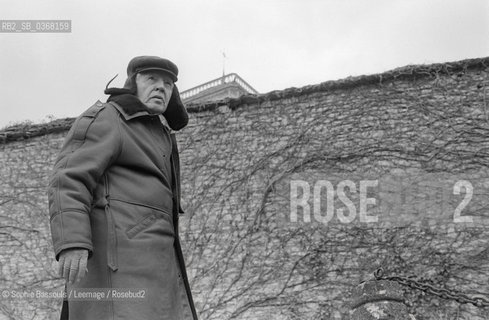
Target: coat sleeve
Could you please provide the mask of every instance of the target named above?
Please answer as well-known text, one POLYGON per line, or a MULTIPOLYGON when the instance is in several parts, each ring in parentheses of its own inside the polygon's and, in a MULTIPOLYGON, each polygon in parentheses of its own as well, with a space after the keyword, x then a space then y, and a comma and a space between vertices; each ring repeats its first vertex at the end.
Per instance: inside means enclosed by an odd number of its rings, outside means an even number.
POLYGON ((51 232, 56 259, 58 259, 60 251, 70 248, 84 248, 89 250, 89 256, 91 256, 93 249, 91 238, 90 215, 94 192, 99 181, 108 167, 113 163, 120 153, 122 146, 120 126, 117 112, 112 108, 98 102, 79 117, 74 123, 67 135, 64 144, 56 161, 50 179, 48 193, 51 232))

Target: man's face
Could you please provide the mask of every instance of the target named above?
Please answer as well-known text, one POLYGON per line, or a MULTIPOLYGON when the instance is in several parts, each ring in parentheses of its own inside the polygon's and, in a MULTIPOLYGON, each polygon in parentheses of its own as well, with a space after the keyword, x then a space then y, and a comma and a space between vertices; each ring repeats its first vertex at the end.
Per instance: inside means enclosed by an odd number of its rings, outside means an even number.
POLYGON ((162 72, 150 70, 142 73, 138 73, 136 76, 137 96, 141 101, 148 108, 148 112, 155 114, 160 114, 166 111, 173 89, 174 84, 172 79, 166 74, 162 72))

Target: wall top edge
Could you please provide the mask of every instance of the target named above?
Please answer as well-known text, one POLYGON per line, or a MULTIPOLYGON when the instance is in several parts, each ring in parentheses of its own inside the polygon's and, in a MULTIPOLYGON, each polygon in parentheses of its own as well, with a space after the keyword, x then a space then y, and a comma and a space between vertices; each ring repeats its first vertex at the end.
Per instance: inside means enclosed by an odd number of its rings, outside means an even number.
MULTIPOLYGON (((363 75, 336 80, 332 80, 313 85, 309 85, 298 88, 294 87, 281 90, 277 90, 262 94, 247 94, 237 98, 228 98, 218 101, 202 104, 187 104, 187 109, 189 113, 196 113, 200 112, 211 111, 221 106, 226 105, 233 109, 239 108, 240 106, 248 104, 256 104, 264 102, 302 96, 308 94, 319 92, 350 89, 357 87, 372 85, 382 85, 393 81, 408 80, 419 80, 425 78, 436 78, 440 75, 450 76, 451 75, 463 74, 469 71, 486 70, 489 66, 489 57, 485 57, 458 61, 425 65, 410 65, 398 68, 381 73, 369 75, 363 75)), ((64 118, 54 120, 47 123, 37 124, 24 123, 11 126, 0 130, 0 144, 5 144, 11 142, 25 140, 35 137, 61 132, 68 131, 76 118, 64 118)))

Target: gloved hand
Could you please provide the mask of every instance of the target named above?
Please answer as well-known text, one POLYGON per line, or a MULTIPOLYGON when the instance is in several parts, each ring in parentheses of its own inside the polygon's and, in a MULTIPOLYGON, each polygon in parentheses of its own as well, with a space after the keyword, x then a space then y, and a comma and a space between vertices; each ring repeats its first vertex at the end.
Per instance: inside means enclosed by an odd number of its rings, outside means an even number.
POLYGON ((72 249, 68 249, 61 251, 59 258, 59 275, 65 279, 67 283, 71 284, 79 281, 83 278, 88 270, 87 271, 88 249, 83 249, 76 248, 72 249))

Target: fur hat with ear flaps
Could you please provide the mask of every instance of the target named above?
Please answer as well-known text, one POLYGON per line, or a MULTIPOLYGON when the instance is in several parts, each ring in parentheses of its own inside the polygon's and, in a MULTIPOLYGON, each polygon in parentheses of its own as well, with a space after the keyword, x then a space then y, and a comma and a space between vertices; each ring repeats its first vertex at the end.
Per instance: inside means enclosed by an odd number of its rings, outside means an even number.
MULTIPOLYGON (((127 78, 123 88, 107 88, 115 77, 107 84, 104 93, 110 95, 107 101, 115 101, 130 115, 142 110, 146 110, 144 104, 136 97, 137 89, 135 80, 137 73, 152 70, 157 70, 166 73, 172 78, 175 83, 178 79, 178 69, 176 65, 169 60, 154 56, 140 56, 132 59, 129 63, 127 69, 127 78)), ((172 130, 179 130, 185 127, 188 123, 189 118, 185 107, 181 100, 179 92, 175 84, 167 109, 163 114, 172 130)))

